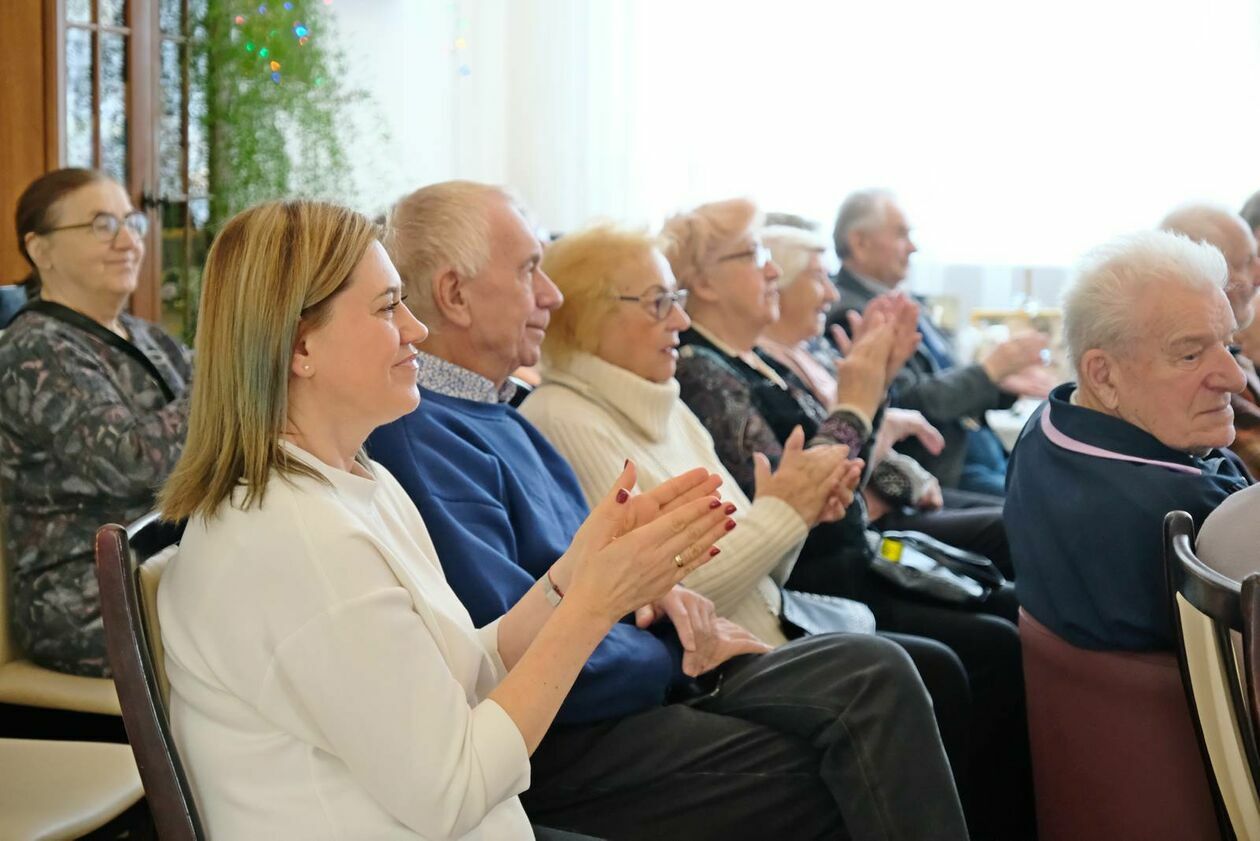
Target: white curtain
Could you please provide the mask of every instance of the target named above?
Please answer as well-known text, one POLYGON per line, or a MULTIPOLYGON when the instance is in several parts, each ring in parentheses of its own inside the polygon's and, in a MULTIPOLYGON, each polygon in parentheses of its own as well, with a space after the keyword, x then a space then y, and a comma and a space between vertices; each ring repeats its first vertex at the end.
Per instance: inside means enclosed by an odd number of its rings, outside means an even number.
POLYGON ((1260 184, 1260 107, 1260 4, 1253 0, 865 0, 762 0, 335 0, 336 14, 355 80, 373 93, 389 134, 384 165, 364 175, 369 203, 379 207, 420 184, 459 176, 508 184, 523 195, 549 228, 567 231, 597 216, 653 223, 680 206, 733 195, 752 195, 768 209, 796 211, 830 225, 838 201, 852 188, 887 185, 901 194, 920 246, 911 280, 923 291, 952 293, 968 306, 1005 306, 1030 282, 1035 296, 1052 303, 1069 267, 1087 249, 1118 233, 1149 226, 1182 200, 1207 199, 1235 207, 1260 184))

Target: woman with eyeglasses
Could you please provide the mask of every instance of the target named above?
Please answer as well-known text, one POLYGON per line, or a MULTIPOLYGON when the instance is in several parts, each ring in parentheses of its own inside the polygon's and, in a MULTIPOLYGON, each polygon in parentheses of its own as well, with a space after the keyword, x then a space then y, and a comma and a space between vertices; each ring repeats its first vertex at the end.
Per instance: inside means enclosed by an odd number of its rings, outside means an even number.
POLYGON ((18 246, 32 268, 26 283, 29 300, 0 337, 0 501, 10 574, 10 613, 17 642, 33 662, 54 670, 88 676, 109 675, 93 560, 93 535, 100 524, 133 520, 151 508, 156 491, 179 457, 185 434, 191 366, 190 350, 154 325, 125 313, 143 259, 147 217, 135 209, 123 187, 100 172, 84 169, 62 169, 43 175, 28 186, 18 201, 16 219, 18 246))

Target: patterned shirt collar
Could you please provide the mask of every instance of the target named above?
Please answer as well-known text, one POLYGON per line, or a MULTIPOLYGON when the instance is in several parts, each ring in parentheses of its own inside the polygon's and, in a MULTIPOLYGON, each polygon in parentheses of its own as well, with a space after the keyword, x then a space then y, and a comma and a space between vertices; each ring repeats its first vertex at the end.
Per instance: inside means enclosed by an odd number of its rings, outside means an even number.
POLYGON ((468 369, 433 355, 420 351, 417 356, 418 368, 418 383, 424 388, 442 395, 483 403, 509 403, 516 391, 516 387, 510 379, 505 381, 502 387, 496 387, 492 381, 468 369))

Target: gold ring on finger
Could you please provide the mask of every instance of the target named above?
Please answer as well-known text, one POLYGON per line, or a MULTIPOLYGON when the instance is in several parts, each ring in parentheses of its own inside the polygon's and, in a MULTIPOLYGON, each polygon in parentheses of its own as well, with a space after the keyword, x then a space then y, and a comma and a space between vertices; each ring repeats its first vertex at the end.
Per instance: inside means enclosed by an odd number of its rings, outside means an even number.
POLYGON ((685 565, 685 561, 681 553, 674 556, 673 561, 676 567, 682 569, 685 565))

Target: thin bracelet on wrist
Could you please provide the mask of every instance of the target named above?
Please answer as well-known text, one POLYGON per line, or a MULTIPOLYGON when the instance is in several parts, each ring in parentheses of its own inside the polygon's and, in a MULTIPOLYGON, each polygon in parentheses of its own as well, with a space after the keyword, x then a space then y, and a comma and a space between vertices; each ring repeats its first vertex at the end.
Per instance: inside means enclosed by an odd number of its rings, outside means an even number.
POLYGON ((544 594, 549 604, 553 607, 558 607, 564 596, 564 592, 556 585, 550 574, 549 568, 541 579, 544 594))

